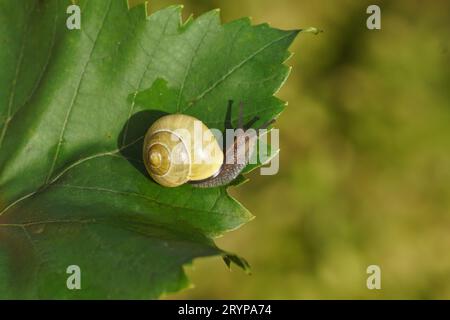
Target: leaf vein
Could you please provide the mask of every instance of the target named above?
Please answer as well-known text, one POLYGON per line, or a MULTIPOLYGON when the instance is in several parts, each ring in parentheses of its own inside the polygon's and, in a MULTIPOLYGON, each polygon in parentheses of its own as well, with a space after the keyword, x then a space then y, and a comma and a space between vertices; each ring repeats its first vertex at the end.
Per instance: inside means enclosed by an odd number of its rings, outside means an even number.
POLYGON ((190 108, 202 99, 209 93, 229 78, 232 74, 238 70, 258 55, 268 48, 277 43, 293 35, 290 33, 285 35, 270 42, 259 49, 247 57, 242 61, 232 68, 220 78, 209 87, 196 97, 184 110, 184 111, 190 108))
POLYGON ((57 160, 59 156, 64 137, 65 133, 69 120, 69 119, 78 96, 82 81, 85 75, 86 70, 98 41, 98 39, 102 31, 105 24, 106 19, 111 9, 112 5, 112 1, 110 1, 108 8, 105 12, 101 25, 97 33, 95 41, 90 51, 89 56, 84 65, 80 78, 78 82, 77 87, 71 100, 70 105, 66 114, 61 131, 55 154, 48 174, 46 179, 46 183, 48 183, 54 171, 57 160))
POLYGON ((17 81, 22 67, 23 60, 26 43, 26 34, 30 27, 30 23, 31 17, 36 8, 36 1, 27 19, 27 23, 24 27, 24 34, 19 55, 16 66, 14 77, 12 81, 11 87, 11 91, 9 96, 7 114, 0 136, 0 149, 1 149, 6 132, 12 119, 12 115, 11 114, 16 92, 17 81))
MULTIPOLYGON (((74 185, 62 184, 58 184, 54 187, 69 188, 76 189, 84 191, 94 191, 104 193, 108 193, 126 196, 137 197, 148 201, 153 202, 159 205, 164 206, 175 209, 187 210, 195 210, 180 206, 178 206, 168 203, 161 202, 154 198, 146 196, 146 195, 134 192, 123 191, 105 188, 99 187, 80 186, 74 185)), ((211 213, 211 211, 204 209, 195 209, 196 212, 211 213)), ((229 214, 226 212, 217 212, 223 214, 229 214)), ((220 198, 223 195, 219 195, 220 198)))
POLYGON ((195 48, 189 63, 186 69, 184 77, 179 91, 177 105, 176 109, 178 113, 180 110, 180 106, 182 97, 187 79, 188 77, 194 61, 197 56, 197 54, 201 47, 204 41, 211 30, 210 27, 213 20, 214 19, 211 19, 208 24, 208 25, 204 34, 195 48))
MULTIPOLYGON (((131 116, 135 107, 137 93, 141 88, 144 79, 153 61, 158 48, 159 48, 162 41, 161 41, 166 34, 167 28, 174 14, 173 12, 169 17, 168 17, 162 32, 157 41, 157 45, 154 48, 150 54, 146 52, 144 48, 140 45, 144 52, 145 52, 149 59, 149 61, 146 66, 139 81, 136 92, 133 96, 132 102, 129 110, 127 119, 129 119, 131 116)), ((129 127, 129 122, 127 122, 125 127, 122 142, 123 145, 125 143, 127 138, 129 127)))

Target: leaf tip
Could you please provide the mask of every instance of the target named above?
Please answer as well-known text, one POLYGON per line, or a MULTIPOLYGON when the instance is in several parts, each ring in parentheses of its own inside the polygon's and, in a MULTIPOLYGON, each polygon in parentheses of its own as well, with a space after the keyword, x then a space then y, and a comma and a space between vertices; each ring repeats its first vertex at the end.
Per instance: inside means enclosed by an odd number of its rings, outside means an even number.
POLYGON ((222 256, 223 260, 230 271, 231 271, 231 267, 232 263, 233 263, 242 269, 247 275, 251 275, 252 274, 250 265, 247 261, 247 260, 234 254, 227 253, 222 256))

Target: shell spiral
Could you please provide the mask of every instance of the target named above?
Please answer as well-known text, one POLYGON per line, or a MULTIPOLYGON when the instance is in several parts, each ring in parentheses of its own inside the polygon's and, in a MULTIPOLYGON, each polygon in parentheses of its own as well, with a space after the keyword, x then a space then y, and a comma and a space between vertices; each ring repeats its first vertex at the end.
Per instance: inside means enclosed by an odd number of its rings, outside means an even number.
POLYGON ((212 132, 199 120, 190 116, 179 114, 163 116, 153 124, 149 129, 146 134, 144 142, 143 159, 147 170, 151 177, 159 184, 168 187, 176 187, 191 181, 201 181, 215 176, 221 169, 224 159, 223 152, 212 132))

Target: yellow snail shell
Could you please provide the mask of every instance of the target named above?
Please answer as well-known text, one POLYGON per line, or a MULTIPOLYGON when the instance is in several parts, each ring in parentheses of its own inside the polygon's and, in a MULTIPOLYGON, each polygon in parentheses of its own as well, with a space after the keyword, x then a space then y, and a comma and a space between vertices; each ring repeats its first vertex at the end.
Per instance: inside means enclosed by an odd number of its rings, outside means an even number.
POLYGON ((219 172, 224 160, 224 154, 215 137, 211 131, 199 120, 191 116, 179 114, 175 114, 162 117, 153 124, 146 133, 144 144, 143 156, 145 166, 151 177, 158 183, 167 187, 176 187, 181 185, 190 181, 199 181, 207 179, 215 175, 219 172), (197 121, 197 127, 201 124, 201 141, 198 143, 194 143, 194 128, 197 121))

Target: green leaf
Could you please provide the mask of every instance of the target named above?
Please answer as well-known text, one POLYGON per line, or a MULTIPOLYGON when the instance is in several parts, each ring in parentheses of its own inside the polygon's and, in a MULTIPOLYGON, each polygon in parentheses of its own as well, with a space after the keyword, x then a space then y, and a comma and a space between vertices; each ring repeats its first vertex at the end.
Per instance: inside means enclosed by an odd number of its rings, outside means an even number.
POLYGON ((221 26, 218 11, 212 11, 186 24, 181 24, 181 7, 169 7, 146 17, 144 5, 128 10, 126 1, 78 1, 82 12, 81 30, 68 30, 65 25, 69 0, 25 1, 4 0, 0 4, 0 193, 0 298, 156 298, 165 293, 177 291, 189 285, 182 267, 198 257, 221 255, 228 264, 233 262, 248 271, 247 261, 216 248, 213 238, 242 225, 253 218, 248 211, 228 195, 225 188, 197 189, 187 185, 174 189, 162 188, 149 178, 142 165, 140 153, 144 131, 162 114, 180 112, 195 116, 211 127, 223 129, 228 99, 246 102, 245 119, 259 115, 262 122, 277 116, 285 104, 273 96, 287 77, 289 68, 282 64, 289 55, 287 50, 298 31, 281 31, 265 25, 253 26, 245 18, 221 26), (81 290, 68 290, 66 268, 77 264, 81 269, 81 290))

